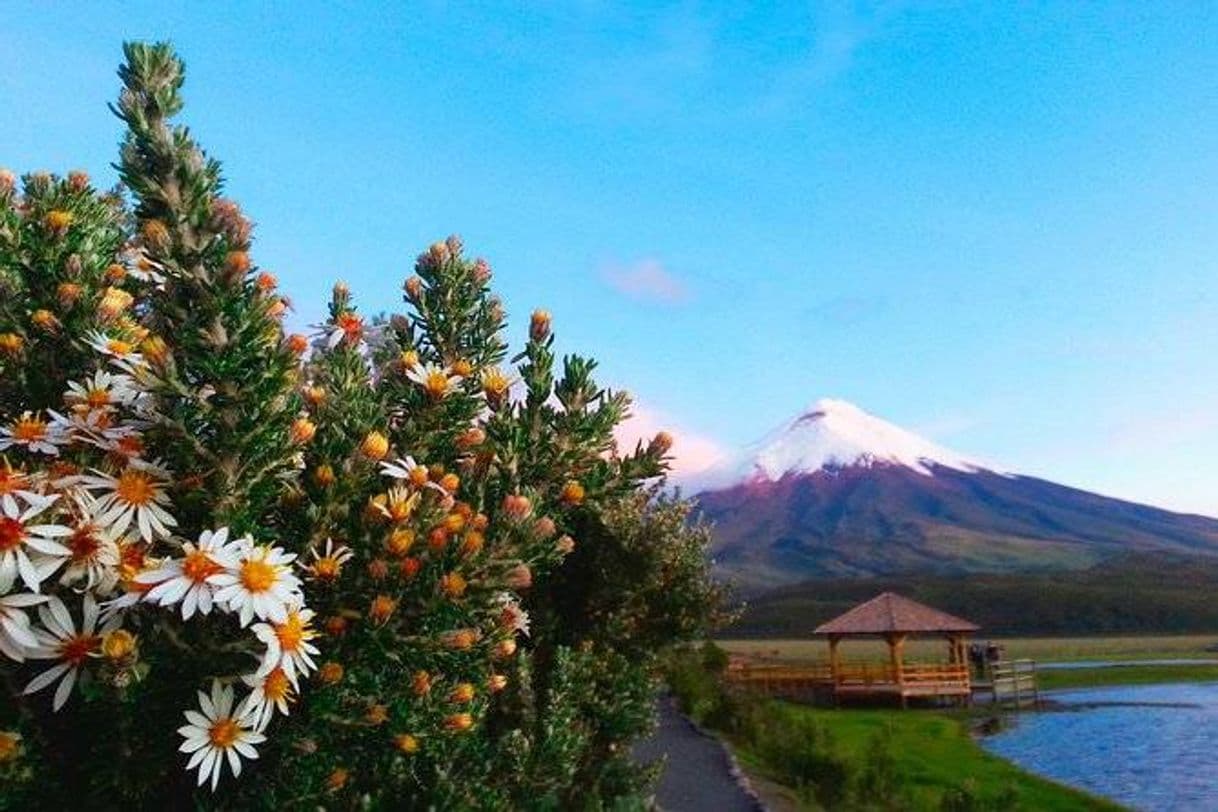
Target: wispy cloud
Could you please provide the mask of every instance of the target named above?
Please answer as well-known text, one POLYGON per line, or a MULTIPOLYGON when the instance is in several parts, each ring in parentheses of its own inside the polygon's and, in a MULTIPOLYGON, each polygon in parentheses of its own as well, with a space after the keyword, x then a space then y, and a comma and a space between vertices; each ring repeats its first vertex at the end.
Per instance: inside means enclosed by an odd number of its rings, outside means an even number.
POLYGON ((613 288, 619 292, 636 300, 666 304, 677 304, 689 299, 689 291, 685 283, 671 272, 656 258, 645 258, 629 264, 612 264, 602 268, 602 278, 613 288))

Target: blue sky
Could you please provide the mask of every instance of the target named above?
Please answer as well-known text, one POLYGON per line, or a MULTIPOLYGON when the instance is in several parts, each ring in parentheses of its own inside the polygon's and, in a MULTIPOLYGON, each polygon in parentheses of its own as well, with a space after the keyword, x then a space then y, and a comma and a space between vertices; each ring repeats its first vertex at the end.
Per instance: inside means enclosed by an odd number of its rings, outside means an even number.
POLYGON ((690 461, 752 440, 820 396, 838 396, 971 455, 1101 492, 1218 516, 1218 82, 1218 6, 1203 3, 619 4, 526 4, 127 4, 7 3, 0 7, 0 164, 19 170, 84 168, 107 180, 121 130, 108 111, 124 38, 169 38, 188 62, 186 121, 226 169, 230 189, 258 222, 256 256, 296 300, 298 325, 317 319, 332 281, 346 278, 369 310, 392 307, 417 252, 454 230, 492 263, 518 338, 534 305, 551 309, 564 347, 600 357, 605 380, 635 393, 646 426, 675 426, 690 461))

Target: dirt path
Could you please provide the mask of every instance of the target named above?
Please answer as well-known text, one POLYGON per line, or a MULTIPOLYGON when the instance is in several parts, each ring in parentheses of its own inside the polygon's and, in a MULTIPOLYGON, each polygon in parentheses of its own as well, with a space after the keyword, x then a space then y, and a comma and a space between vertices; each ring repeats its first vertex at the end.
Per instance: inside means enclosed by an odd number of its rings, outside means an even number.
POLYGON ((648 764, 666 756, 666 764, 656 789, 656 803, 667 812, 761 812, 765 809, 737 783, 728 757, 719 741, 700 732, 695 726, 679 713, 670 697, 664 697, 658 702, 659 726, 655 734, 635 746, 634 755, 638 761, 648 764))

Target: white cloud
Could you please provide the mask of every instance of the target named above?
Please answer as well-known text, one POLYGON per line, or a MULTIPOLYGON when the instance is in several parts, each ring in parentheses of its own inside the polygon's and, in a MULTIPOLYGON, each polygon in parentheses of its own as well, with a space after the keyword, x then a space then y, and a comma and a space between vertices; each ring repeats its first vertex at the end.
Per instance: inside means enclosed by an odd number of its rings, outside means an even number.
POLYGON ((627 265, 610 265, 603 269, 602 276, 608 284, 621 293, 637 300, 673 304, 681 302, 688 298, 689 292, 684 282, 672 274, 659 260, 652 258, 645 258, 627 265))
POLYGON ((705 473, 727 459, 728 452, 714 440, 681 427, 661 412, 640 404, 636 401, 632 406, 630 418, 616 428, 615 437, 622 452, 629 453, 640 440, 645 444, 661 431, 667 431, 674 439, 672 450, 672 479, 679 483, 692 476, 705 473))

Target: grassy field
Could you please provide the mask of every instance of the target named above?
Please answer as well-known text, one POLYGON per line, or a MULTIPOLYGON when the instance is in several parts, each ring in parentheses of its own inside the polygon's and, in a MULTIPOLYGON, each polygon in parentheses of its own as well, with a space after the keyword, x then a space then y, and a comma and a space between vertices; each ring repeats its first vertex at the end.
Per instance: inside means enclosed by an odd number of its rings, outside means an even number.
MULTIPOLYGON (((1211 635, 1020 638, 991 638, 1005 646, 1008 658, 1029 658, 1042 662, 1171 659, 1218 659, 1218 652, 1205 650, 1218 642, 1218 634, 1211 635)), ((789 662, 824 661, 827 657, 827 644, 820 640, 720 640, 715 642, 731 653, 789 662)), ((843 641, 840 649, 843 659, 854 660, 883 661, 888 657, 887 648, 882 640, 843 641)), ((906 644, 907 660, 942 659, 946 654, 946 643, 931 639, 910 639, 906 644)))
MULTIPOLYGON (((916 810, 938 810, 944 808, 945 796, 961 792, 962 785, 983 807, 1016 810, 1120 810, 1120 806, 1030 774, 984 750, 971 738, 963 719, 936 713, 914 713, 889 710, 821 710, 791 705, 790 712, 809 716, 828 731, 838 747, 853 758, 865 760, 868 747, 878 734, 887 730, 891 738, 895 778, 907 794, 910 807, 916 810)), ((746 769, 766 775, 764 764, 747 746, 737 745, 735 749, 746 769)), ((816 809, 789 794, 785 797, 795 809, 816 809)))

